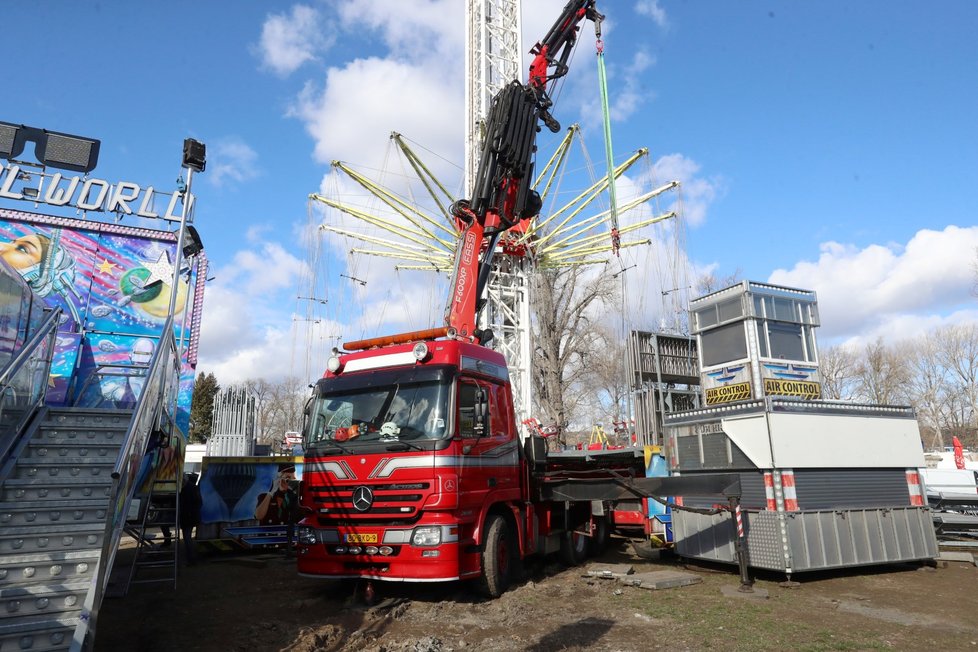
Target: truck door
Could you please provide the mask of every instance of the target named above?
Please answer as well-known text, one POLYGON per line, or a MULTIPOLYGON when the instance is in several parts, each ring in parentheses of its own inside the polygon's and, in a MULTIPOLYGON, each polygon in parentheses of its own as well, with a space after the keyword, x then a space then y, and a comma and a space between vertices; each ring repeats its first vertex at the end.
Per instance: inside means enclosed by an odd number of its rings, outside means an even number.
POLYGON ((462 460, 460 466, 460 507, 463 514, 471 511, 472 518, 477 517, 489 493, 504 490, 518 489, 518 459, 515 439, 508 425, 504 404, 499 395, 501 388, 495 384, 479 380, 462 378, 459 382, 458 414, 459 432, 462 442, 462 460), (487 412, 481 433, 477 427, 476 406, 481 394, 486 402, 487 412))

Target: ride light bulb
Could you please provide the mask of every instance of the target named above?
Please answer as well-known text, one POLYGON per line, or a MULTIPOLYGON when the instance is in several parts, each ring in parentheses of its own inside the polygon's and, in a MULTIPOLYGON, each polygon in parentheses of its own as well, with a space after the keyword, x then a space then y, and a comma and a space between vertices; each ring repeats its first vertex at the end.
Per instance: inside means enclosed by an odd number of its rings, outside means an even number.
POLYGON ((335 374, 340 372, 341 366, 340 359, 336 356, 332 356, 328 358, 327 364, 327 368, 330 372, 335 374))

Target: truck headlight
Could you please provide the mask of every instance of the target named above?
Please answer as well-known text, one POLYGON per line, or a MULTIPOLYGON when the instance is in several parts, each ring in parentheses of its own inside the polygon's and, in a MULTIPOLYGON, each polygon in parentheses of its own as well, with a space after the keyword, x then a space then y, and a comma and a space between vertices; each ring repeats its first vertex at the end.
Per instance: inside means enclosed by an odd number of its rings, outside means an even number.
POLYGON ((412 353, 413 352, 415 359, 420 362, 423 361, 427 358, 429 351, 427 344, 423 342, 419 342, 414 345, 412 353))
POLYGON ((412 545, 417 546, 435 546, 441 543, 441 526, 424 526, 415 528, 412 535, 412 545))
POLYGON ((304 545, 314 545, 318 543, 318 538, 315 529, 307 526, 302 526, 297 529, 297 542, 304 545))

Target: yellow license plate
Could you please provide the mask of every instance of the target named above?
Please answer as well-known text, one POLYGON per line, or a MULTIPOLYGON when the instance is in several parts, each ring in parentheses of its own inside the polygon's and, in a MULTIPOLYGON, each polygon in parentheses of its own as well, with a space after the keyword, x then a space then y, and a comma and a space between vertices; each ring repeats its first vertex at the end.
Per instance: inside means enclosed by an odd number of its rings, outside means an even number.
POLYGON ((353 533, 351 534, 346 534, 345 539, 346 543, 378 543, 378 534, 365 534, 353 533))

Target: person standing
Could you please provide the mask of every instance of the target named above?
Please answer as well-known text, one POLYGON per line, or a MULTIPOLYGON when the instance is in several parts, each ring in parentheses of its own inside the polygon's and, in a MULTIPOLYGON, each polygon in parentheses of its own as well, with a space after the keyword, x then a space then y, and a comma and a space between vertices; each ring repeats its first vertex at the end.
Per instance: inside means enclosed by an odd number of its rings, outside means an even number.
POLYGON ((188 565, 194 565, 196 561, 196 553, 193 538, 194 528, 200 524, 202 500, 198 484, 198 474, 191 473, 184 476, 184 482, 179 495, 179 524, 184 542, 188 565))
POLYGON ((280 469, 268 491, 259 495, 255 513, 260 525, 287 525, 287 548, 293 545, 295 525, 298 521, 300 512, 298 495, 294 485, 296 481, 295 466, 289 466, 280 469))

